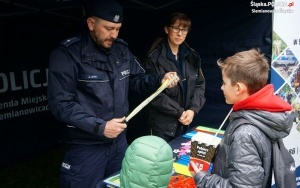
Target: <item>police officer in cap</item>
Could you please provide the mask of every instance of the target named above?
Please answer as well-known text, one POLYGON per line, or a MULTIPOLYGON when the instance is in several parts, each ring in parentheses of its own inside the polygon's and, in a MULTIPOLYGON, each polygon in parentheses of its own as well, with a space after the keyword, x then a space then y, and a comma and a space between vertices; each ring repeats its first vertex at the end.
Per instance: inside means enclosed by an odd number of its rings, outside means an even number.
MULTIPOLYGON (((94 0, 87 8, 87 30, 81 34, 62 41, 60 45, 52 51, 49 62, 48 87, 49 108, 52 113, 57 119, 65 124, 66 142, 68 146, 60 168, 61 188, 93 188, 100 181, 120 170, 123 157, 128 145, 126 139, 125 130, 128 124, 124 123, 125 116, 129 114, 128 106, 128 94, 129 90, 133 90, 144 96, 149 95, 153 92, 167 79, 171 79, 177 73, 170 72, 164 75, 148 75, 140 65, 139 61, 130 51, 126 43, 122 40, 117 38, 123 21, 123 8, 117 1, 111 0, 94 0)), ((178 83, 178 79, 169 86, 173 87, 178 83)))

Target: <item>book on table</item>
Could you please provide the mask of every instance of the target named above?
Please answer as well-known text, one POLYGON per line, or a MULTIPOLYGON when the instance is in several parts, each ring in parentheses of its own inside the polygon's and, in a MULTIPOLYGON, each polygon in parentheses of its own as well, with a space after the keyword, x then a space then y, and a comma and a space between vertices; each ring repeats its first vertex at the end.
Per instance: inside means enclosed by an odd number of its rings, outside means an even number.
POLYGON ((104 180, 105 184, 106 182, 107 187, 112 188, 119 188, 120 186, 120 174, 119 174, 112 176, 104 180))

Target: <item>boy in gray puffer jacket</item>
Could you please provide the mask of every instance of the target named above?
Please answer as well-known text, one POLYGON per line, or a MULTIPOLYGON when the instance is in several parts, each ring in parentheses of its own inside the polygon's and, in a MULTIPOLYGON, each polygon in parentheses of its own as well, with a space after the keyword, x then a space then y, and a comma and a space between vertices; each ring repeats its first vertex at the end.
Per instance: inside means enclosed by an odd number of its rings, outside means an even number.
POLYGON ((239 187, 240 188, 248 187, 255 188, 264 188, 271 187, 272 173, 272 145, 288 135, 293 125, 293 116, 291 112, 292 108, 290 104, 274 94, 274 86, 271 84, 267 84, 270 67, 267 60, 256 48, 251 50, 240 52, 232 56, 227 58, 223 61, 219 60, 218 64, 221 69, 223 82, 221 87, 227 104, 233 104, 228 125, 215 157, 214 166, 211 174, 200 170, 195 164, 191 162, 195 172, 194 177, 195 182, 198 188, 206 187, 223 188, 239 187))

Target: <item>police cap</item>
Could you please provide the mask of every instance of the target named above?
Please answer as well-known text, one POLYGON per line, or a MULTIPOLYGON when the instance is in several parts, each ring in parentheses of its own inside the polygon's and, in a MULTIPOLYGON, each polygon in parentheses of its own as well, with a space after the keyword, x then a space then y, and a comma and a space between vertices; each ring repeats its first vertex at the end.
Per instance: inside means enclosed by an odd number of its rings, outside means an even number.
POLYGON ((119 2, 115 0, 90 0, 90 2, 87 6, 87 16, 95 16, 108 21, 116 23, 122 23, 123 19, 123 8, 119 2))

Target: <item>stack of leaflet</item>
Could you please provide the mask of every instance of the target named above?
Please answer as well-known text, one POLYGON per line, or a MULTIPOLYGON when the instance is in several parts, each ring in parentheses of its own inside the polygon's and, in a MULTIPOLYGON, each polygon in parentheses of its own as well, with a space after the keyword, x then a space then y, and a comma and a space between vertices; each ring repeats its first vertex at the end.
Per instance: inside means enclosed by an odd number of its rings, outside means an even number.
MULTIPOLYGON (((203 126, 197 126, 195 129, 190 132, 189 132, 184 135, 183 136, 183 137, 187 138, 191 138, 190 139, 198 132, 202 132, 214 135, 218 130, 216 129, 203 126)), ((225 131, 224 130, 220 130, 217 136, 221 138, 223 137, 225 131)))
MULTIPOLYGON (((215 135, 216 134, 218 130, 216 129, 202 126, 198 126, 194 129, 198 132, 202 132, 207 133, 213 135, 215 135)), ((218 134, 217 136, 221 138, 223 137, 225 131, 223 130, 219 130, 218 134)))

